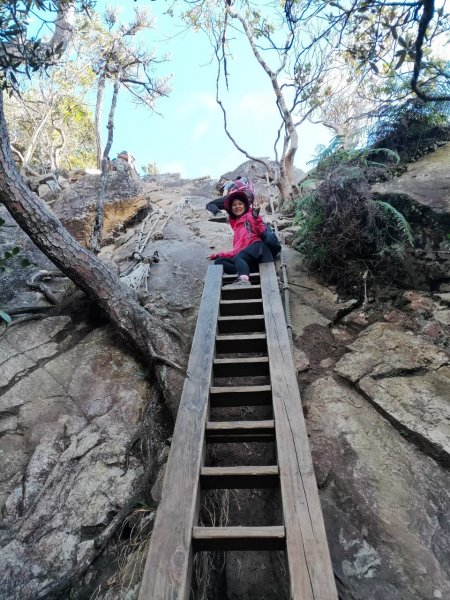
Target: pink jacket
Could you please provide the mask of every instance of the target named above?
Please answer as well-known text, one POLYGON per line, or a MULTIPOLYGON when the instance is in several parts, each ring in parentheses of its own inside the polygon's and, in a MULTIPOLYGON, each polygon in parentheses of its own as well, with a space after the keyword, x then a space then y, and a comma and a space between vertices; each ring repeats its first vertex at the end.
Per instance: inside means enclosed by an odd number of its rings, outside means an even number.
POLYGON ((250 210, 237 219, 230 219, 229 222, 234 232, 233 243, 233 249, 230 251, 221 252, 217 255, 222 258, 231 258, 250 245, 257 241, 261 241, 260 236, 265 232, 265 225, 261 216, 254 218, 250 210))

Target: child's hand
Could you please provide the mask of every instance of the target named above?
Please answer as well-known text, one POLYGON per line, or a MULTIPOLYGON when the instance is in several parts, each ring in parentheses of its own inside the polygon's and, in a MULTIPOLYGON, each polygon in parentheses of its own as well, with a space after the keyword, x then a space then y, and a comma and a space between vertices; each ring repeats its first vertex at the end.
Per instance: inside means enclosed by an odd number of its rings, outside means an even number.
POLYGON ((259 216, 260 212, 260 207, 253 207, 252 210, 252 215, 255 219, 256 218, 259 216))
POLYGON ((212 260, 214 260, 218 258, 220 256, 216 253, 212 254, 211 254, 207 256, 207 259, 212 260))

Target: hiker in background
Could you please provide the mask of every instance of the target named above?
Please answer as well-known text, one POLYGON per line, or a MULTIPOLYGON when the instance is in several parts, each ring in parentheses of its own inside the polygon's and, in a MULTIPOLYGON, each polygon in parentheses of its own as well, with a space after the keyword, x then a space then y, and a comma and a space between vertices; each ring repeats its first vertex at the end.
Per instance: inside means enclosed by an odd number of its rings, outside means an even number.
POLYGON ((228 212, 230 225, 234 233, 233 240, 233 249, 230 251, 217 253, 209 255, 208 259, 215 260, 214 264, 223 266, 224 272, 228 274, 237 274, 237 278, 232 285, 242 287, 251 286, 249 276, 251 271, 258 269, 258 263, 273 262, 273 256, 268 247, 261 240, 261 236, 266 232, 266 227, 260 215, 260 208, 253 208, 253 192, 244 186, 231 191, 224 200, 224 208, 228 212))
MULTIPOLYGON (((230 180, 225 182, 222 196, 206 204, 206 209, 214 215, 208 220, 216 222, 227 222, 227 216, 221 212, 224 210, 224 202, 226 197, 229 193, 235 186, 235 181, 230 180)), ((239 177, 235 180, 238 181, 246 178, 239 177)))

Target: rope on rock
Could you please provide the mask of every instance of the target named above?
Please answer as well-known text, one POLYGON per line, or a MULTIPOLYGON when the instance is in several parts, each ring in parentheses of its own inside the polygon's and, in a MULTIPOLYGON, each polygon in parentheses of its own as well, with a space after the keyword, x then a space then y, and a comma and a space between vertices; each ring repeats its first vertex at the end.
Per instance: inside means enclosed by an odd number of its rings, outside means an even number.
MULTIPOLYGON (((287 272, 287 266, 284 257, 283 247, 285 242, 281 239, 282 243, 280 254, 280 265, 282 276, 282 287, 284 299, 284 305, 286 324, 287 328, 292 356, 294 354, 293 329, 290 308, 290 299, 289 284, 287 272)), ((268 170, 266 172, 266 179, 269 195, 269 199, 273 218, 272 223, 274 227, 276 235, 280 240, 277 222, 278 220, 275 212, 274 205, 272 187, 270 183, 268 170)))
POLYGON ((178 203, 173 211, 166 213, 161 207, 148 214, 142 222, 136 243, 135 248, 130 257, 134 262, 131 266, 127 268, 121 276, 121 280, 133 289, 137 291, 144 282, 145 286, 145 290, 148 294, 148 279, 150 272, 151 264, 159 262, 158 251, 155 251, 151 257, 145 257, 143 253, 152 235, 154 240, 158 240, 163 239, 163 231, 172 215, 180 215, 185 208, 194 209, 186 196, 178 203), (163 219, 158 231, 154 231, 162 219, 163 219), (148 231, 145 230, 148 225, 148 231))
POLYGON ((161 209, 157 209, 145 217, 141 224, 137 240, 135 246, 135 250, 131 253, 131 258, 134 262, 131 266, 127 268, 121 276, 121 280, 130 287, 137 291, 144 282, 145 284, 145 291, 148 292, 148 278, 152 264, 159 261, 158 251, 155 251, 152 257, 144 257, 143 253, 147 245, 150 238, 158 223, 166 213, 161 209), (148 231, 144 232, 148 224, 149 226, 148 231))

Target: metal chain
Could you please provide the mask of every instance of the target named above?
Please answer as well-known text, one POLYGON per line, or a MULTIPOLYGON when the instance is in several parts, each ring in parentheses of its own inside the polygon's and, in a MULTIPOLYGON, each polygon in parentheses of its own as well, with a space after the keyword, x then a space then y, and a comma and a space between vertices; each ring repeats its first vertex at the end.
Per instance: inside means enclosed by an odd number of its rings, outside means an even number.
MULTIPOLYGON (((291 351, 292 355, 294 354, 293 329, 290 308, 290 300, 289 285, 287 273, 287 266, 284 257, 283 247, 285 242, 279 241, 282 242, 280 254, 280 265, 282 276, 282 287, 284 298, 284 303, 285 317, 291 351)), ((269 193, 269 199, 273 218, 272 223, 275 229, 275 233, 280 240, 277 222, 278 220, 274 209, 273 194, 269 179, 269 174, 266 170, 266 180, 269 193)))

